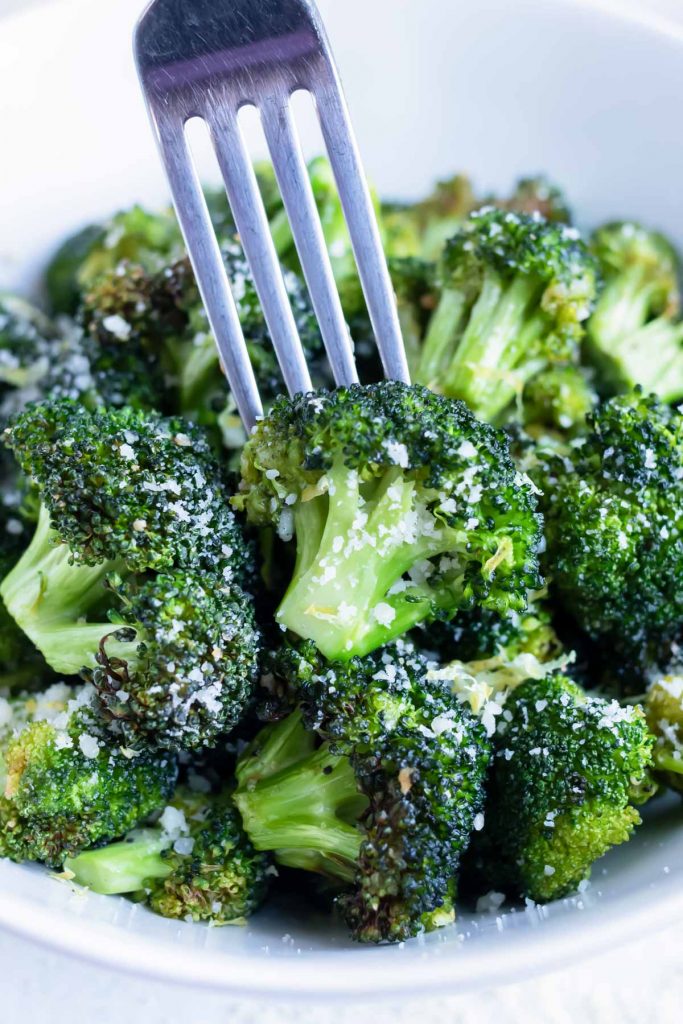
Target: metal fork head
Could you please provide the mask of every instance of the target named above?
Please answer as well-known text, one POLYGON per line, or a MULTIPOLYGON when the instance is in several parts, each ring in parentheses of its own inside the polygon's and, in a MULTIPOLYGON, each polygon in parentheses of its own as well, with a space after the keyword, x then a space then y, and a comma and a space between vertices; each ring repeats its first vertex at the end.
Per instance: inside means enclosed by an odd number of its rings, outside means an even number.
POLYGON ((207 122, 232 210, 289 392, 310 390, 311 384, 253 168, 238 125, 238 112, 246 104, 258 108, 274 169, 336 382, 343 385, 357 380, 353 353, 291 111, 291 94, 302 89, 312 94, 343 207, 365 296, 387 377, 409 381, 408 371, 392 289, 373 209, 337 73, 319 14, 311 0, 153 0, 139 21, 134 39, 138 70, 179 219, 210 322, 236 403, 248 430, 262 414, 262 406, 220 252, 184 135, 187 121, 197 117, 207 122))

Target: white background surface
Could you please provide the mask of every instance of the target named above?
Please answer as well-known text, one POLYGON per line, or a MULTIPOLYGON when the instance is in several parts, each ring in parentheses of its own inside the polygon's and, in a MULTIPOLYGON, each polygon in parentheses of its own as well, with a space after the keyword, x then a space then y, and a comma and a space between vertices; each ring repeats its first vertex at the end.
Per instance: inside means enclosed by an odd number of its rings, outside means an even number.
MULTIPOLYGON (((613 954, 608 950, 586 963, 519 984, 466 996, 410 1004, 342 1007, 303 1006, 236 1001, 222 995, 195 991, 123 976, 49 952, 12 937, 0 935, 0 1024, 31 1022, 61 1024, 96 1021, 105 1024, 176 1024, 218 1024, 224 1021, 233 1024, 313 1024, 400 1023, 418 1018, 421 1023, 484 1024, 494 1020, 502 1024, 521 1022, 608 1024, 612 1021, 667 1024, 678 1024, 683 996, 683 936, 679 927, 644 938, 613 954)), ((656 12, 664 19, 678 18, 683 32, 683 3, 679 0, 646 0, 649 14, 656 12)), ((63 0, 0 0, 0 13, 38 2, 55 9, 63 0)), ((628 9, 637 17, 641 5, 636 0, 604 1, 601 6, 628 9)), ((120 0, 92 0, 91 9, 111 10, 120 0)), ((51 155, 52 159, 68 158, 68 149, 51 155)), ((97 188, 91 190, 93 204, 97 202, 97 188)), ((49 185, 49 163, 46 167, 46 189, 49 185)))

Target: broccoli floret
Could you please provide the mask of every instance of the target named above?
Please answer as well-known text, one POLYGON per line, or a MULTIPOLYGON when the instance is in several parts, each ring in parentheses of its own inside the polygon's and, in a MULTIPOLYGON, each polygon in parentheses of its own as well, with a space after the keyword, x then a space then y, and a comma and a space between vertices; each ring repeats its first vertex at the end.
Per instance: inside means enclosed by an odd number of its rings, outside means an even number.
POLYGON ((522 418, 526 429, 548 428, 571 437, 585 428, 585 419, 599 401, 584 368, 569 364, 549 367, 530 379, 525 386, 522 395, 522 418))
POLYGON ((173 747, 207 745, 221 731, 231 727, 247 707, 254 684, 259 642, 251 605, 240 587, 252 582, 251 554, 229 505, 221 476, 201 431, 182 421, 127 409, 90 412, 68 400, 32 406, 6 434, 21 466, 38 487, 43 505, 32 542, 1 584, 0 591, 10 614, 58 673, 72 674, 84 670, 94 674, 108 717, 113 716, 126 737, 140 732, 159 745, 173 747))
POLYGON ((476 420, 463 404, 434 395, 425 388, 389 381, 279 399, 251 436, 243 452, 241 489, 233 500, 256 525, 276 525, 282 538, 296 537, 297 562, 289 588, 276 614, 279 624, 314 642, 328 658, 344 659, 370 651, 428 618, 450 618, 459 608, 478 605, 502 611, 525 607, 527 588, 537 586, 536 559, 539 526, 530 485, 514 471, 503 435, 476 420))
POLYGON ((94 844, 121 836, 167 802, 175 783, 177 768, 173 755, 121 748, 103 729, 93 705, 94 693, 89 685, 74 688, 57 683, 42 694, 24 694, 10 700, 3 699, 2 730, 0 746, 0 854, 16 860, 39 860, 58 867, 66 855, 73 855, 94 844))
POLYGON ((657 676, 649 686, 644 706, 649 727, 655 736, 654 761, 657 775, 669 787, 683 794, 683 675, 677 668, 666 674, 657 676))
POLYGON ((346 663, 324 663, 311 643, 282 651, 279 668, 302 705, 283 721, 264 728, 238 760, 235 800, 255 848, 274 851, 279 863, 328 875, 345 885, 338 903, 355 939, 372 942, 397 941, 452 921, 456 871, 482 805, 489 748, 483 728, 453 695, 451 685, 428 679, 429 663, 403 642, 346 663))
MULTIPOLYGON (((481 205, 475 196, 470 179, 460 173, 437 183, 433 191, 427 198, 404 210, 403 220, 416 225, 420 242, 419 249, 407 255, 417 255, 429 260, 438 259, 446 242, 460 227, 469 214, 481 205)), ((397 227, 394 217, 394 233, 397 227)))
POLYGON ((608 396, 629 391, 636 385, 642 385, 645 391, 656 393, 667 403, 683 398, 683 323, 677 319, 680 303, 678 284, 679 263, 676 252, 664 237, 633 222, 615 222, 600 228, 592 238, 592 248, 601 265, 605 286, 588 325, 587 354, 598 370, 601 391, 608 396))
MULTIPOLYGON (((220 367, 219 356, 189 260, 185 256, 152 273, 134 264, 123 264, 99 280, 86 297, 81 315, 90 341, 91 360, 106 373, 130 375, 151 391, 145 406, 156 405, 209 423, 228 401, 228 387, 220 367)), ((225 242, 222 250, 239 318, 262 396, 267 402, 283 389, 282 376, 250 270, 241 246, 233 239, 225 242)), ((308 296, 298 275, 285 270, 284 281, 306 358, 314 375, 326 380, 322 339, 308 296)))
POLYGON ((574 361, 596 293, 596 267, 574 229, 546 222, 540 215, 520 215, 488 207, 474 213, 447 245, 441 264, 442 293, 425 337, 417 380, 446 395, 463 399, 485 420, 497 420, 530 378, 549 365, 574 361))
POLYGON ((626 841, 641 818, 631 802, 640 802, 653 791, 649 782, 652 742, 642 710, 587 694, 564 675, 557 674, 529 680, 512 690, 497 721, 492 773, 487 792, 484 832, 479 834, 471 855, 486 884, 542 903, 568 894, 590 875, 592 863, 613 846, 626 841))
POLYGON ((606 641, 632 658, 646 656, 650 648, 674 637, 683 620, 683 592, 679 583, 683 569, 683 511, 681 483, 683 472, 683 417, 657 400, 638 393, 609 400, 588 417, 588 433, 559 457, 549 459, 548 469, 541 476, 547 540, 546 564, 556 597, 592 639, 606 641))
POLYGON ((104 711, 127 742, 134 745, 141 740, 146 744, 175 750, 203 748, 236 725, 250 705, 257 677, 260 637, 255 623, 252 599, 216 575, 185 570, 157 574, 138 584, 109 582, 119 598, 119 607, 112 616, 114 622, 100 638, 92 677, 104 711), (121 644, 129 641, 122 656, 121 644))
POLYGON ((136 262, 151 272, 183 252, 182 238, 173 211, 169 208, 158 213, 148 211, 137 205, 114 215, 103 225, 89 226, 64 242, 52 259, 46 270, 46 284, 52 310, 59 313, 74 314, 82 297, 102 276, 116 269, 122 261, 136 262))
POLYGON ((228 793, 213 795, 181 787, 161 816, 158 825, 134 831, 125 839, 102 848, 87 851, 65 861, 64 868, 77 882, 103 894, 135 894, 159 914, 172 919, 203 921, 216 925, 242 924, 264 901, 271 872, 269 856, 255 850, 242 829, 240 816, 228 793))
POLYGON ((528 215, 538 213, 548 222, 571 224, 572 215, 563 191, 555 184, 542 175, 520 178, 516 183, 513 191, 509 198, 490 197, 486 202, 505 210, 528 215))
POLYGON ((551 660, 559 654, 562 646, 552 625, 552 613, 546 601, 541 599, 541 595, 533 593, 528 596, 528 607, 523 612, 511 611, 504 615, 486 608, 477 608, 460 612, 449 622, 437 621, 417 629, 414 635, 415 640, 422 648, 435 653, 440 660, 449 661, 455 659, 464 662, 471 662, 503 655, 510 661, 520 654, 531 654, 542 662, 551 660))

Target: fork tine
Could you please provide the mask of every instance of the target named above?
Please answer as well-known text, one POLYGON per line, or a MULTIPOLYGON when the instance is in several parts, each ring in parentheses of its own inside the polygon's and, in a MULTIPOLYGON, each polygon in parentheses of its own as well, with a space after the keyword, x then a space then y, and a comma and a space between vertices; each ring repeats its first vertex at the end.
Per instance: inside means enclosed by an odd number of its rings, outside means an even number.
POLYGON ((264 413, 256 381, 223 260, 200 183, 189 150, 182 122, 177 119, 159 119, 152 110, 159 146, 169 182, 174 205, 190 257, 202 299, 207 312, 230 387, 245 428, 249 432, 264 413))
POLYGON ((206 113, 206 120, 211 134, 232 212, 251 270, 269 331, 288 391, 292 395, 313 390, 311 380, 284 282, 280 264, 273 241, 254 170, 235 116, 228 108, 218 104, 206 113))
POLYGON ((347 385, 358 381, 352 343, 339 297, 305 162, 295 127, 288 97, 270 99, 261 105, 261 119, 276 177, 290 224, 315 312, 318 320, 335 381, 339 385, 347 385))
POLYGON ((330 67, 322 85, 316 84, 311 90, 315 99, 322 131, 342 204, 371 321, 380 353, 386 377, 410 383, 410 377, 395 300, 374 210, 346 104, 334 70, 330 67))

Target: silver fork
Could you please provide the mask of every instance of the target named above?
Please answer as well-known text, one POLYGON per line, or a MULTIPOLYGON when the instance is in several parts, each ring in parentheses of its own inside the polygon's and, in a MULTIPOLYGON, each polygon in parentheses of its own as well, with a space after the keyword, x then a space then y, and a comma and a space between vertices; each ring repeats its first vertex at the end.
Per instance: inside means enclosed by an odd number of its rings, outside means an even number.
POLYGON ((293 92, 304 89, 312 95, 342 204, 372 324, 387 378, 410 380, 394 298, 376 220, 335 64, 321 20, 312 0, 153 0, 142 16, 135 31, 135 52, 138 70, 183 234, 226 374, 244 425, 249 431, 264 412, 218 244, 186 139, 186 122, 200 117, 208 126, 235 221, 289 393, 311 390, 311 383, 254 171, 238 123, 238 112, 244 105, 254 105, 259 111, 274 170, 336 383, 349 384, 358 380, 352 348, 290 105, 293 92))

